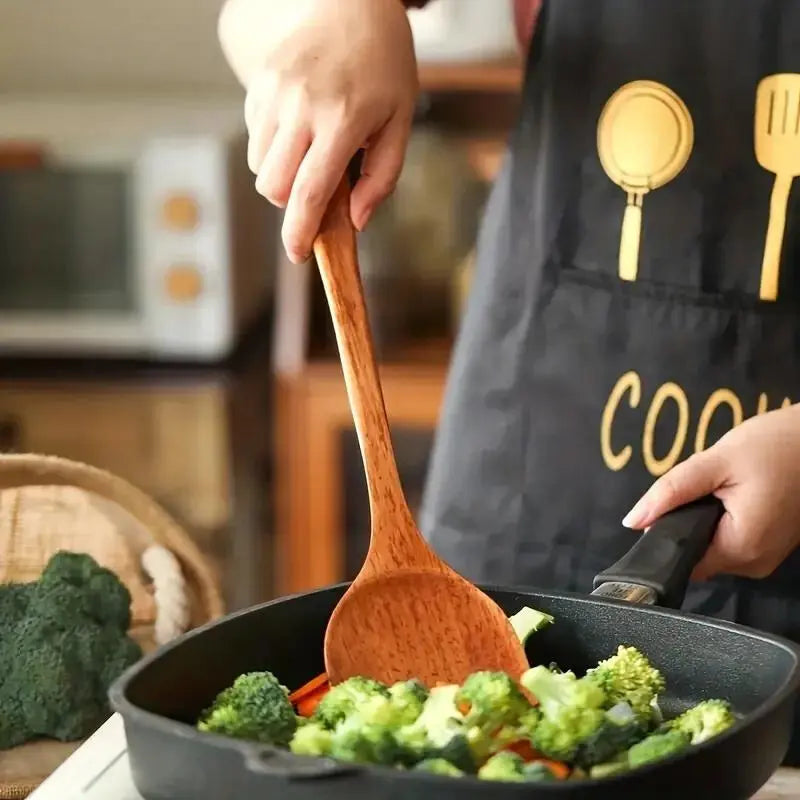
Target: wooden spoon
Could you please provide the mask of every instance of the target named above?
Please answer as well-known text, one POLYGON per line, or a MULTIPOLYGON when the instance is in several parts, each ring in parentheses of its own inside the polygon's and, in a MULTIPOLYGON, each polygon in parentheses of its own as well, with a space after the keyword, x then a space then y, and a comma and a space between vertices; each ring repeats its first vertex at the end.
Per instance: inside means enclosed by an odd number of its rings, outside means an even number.
POLYGON ((517 679, 528 666, 525 652, 504 612, 492 600, 439 559, 420 534, 404 496, 393 452, 383 397, 378 375, 357 260, 355 233, 350 219, 349 188, 346 177, 338 188, 325 215, 314 249, 332 316, 345 382, 365 469, 371 516, 371 540, 365 563, 329 619, 324 646, 326 669, 332 685, 358 674, 388 683, 415 677, 428 686, 460 682, 477 670, 501 670, 517 679))

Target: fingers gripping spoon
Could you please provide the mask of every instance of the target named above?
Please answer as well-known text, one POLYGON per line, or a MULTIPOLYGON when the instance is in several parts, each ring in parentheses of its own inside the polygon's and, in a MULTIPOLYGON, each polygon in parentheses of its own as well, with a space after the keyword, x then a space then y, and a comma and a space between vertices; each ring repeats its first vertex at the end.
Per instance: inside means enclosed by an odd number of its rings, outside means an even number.
POLYGON ((339 186, 325 215, 314 249, 332 316, 349 400, 365 468, 371 516, 370 546, 363 567, 335 609, 328 624, 324 646, 326 670, 333 685, 358 674, 388 683, 415 677, 427 685, 461 682, 476 670, 503 670, 517 679, 528 666, 524 650, 504 612, 493 601, 437 557, 419 532, 404 496, 392 448, 389 427, 377 370, 357 260, 355 234, 350 218, 348 185, 346 177, 339 186))

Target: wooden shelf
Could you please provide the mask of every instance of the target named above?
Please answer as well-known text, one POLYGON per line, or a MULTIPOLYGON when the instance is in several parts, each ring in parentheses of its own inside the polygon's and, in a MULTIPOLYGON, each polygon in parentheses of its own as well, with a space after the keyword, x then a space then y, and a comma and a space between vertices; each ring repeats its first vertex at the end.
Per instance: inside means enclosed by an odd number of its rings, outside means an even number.
POLYGON ((419 64, 419 75, 421 90, 431 92, 455 92, 459 91, 516 93, 521 89, 523 74, 522 63, 518 58, 496 61, 483 62, 429 63, 419 64))

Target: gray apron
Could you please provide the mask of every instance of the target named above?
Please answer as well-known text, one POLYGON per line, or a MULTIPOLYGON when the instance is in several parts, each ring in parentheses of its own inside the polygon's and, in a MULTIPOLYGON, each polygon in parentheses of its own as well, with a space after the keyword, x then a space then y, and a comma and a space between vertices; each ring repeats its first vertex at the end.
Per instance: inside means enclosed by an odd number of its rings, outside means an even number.
MULTIPOLYGON (((635 535, 621 527, 621 518, 656 477, 697 450, 705 449, 742 420, 800 399, 800 189, 771 201, 781 163, 762 166, 756 158, 756 136, 800 136, 800 77, 766 78, 781 73, 800 73, 800 3, 795 0, 546 0, 528 55, 523 107, 480 234, 474 284, 454 357, 420 522, 438 553, 473 580, 588 592, 594 575, 624 554, 635 535), (772 226, 780 251, 764 266, 768 223, 786 207, 785 229, 772 226), (685 164, 665 165, 683 147, 685 164), (642 195, 635 181, 643 179, 656 186, 642 195), (617 161, 600 158, 599 142, 617 161), (776 291, 768 291, 777 268, 776 291)), ((779 633, 800 641, 800 551, 768 579, 757 581, 726 577, 692 587, 683 608, 779 633)))

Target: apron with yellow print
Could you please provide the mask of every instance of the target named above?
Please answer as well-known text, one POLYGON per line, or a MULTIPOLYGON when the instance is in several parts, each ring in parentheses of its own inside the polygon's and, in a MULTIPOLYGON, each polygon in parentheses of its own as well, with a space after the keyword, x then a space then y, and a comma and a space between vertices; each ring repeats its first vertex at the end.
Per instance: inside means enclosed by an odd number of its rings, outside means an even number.
MULTIPOLYGON (((546 0, 530 49, 522 111, 479 238, 477 270, 451 373, 420 522, 437 551, 465 575, 482 581, 589 592, 594 575, 624 555, 635 535, 621 527, 621 518, 656 477, 697 450, 705 449, 742 420, 800 399, 800 186, 792 192, 792 177, 800 174, 800 3, 796 0, 546 0)), ((770 630, 800 641, 800 553, 795 553, 769 579, 753 581, 728 577, 692 587, 683 608, 770 630)))

